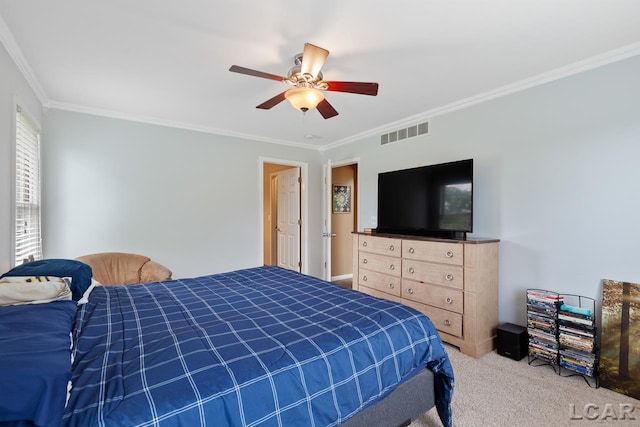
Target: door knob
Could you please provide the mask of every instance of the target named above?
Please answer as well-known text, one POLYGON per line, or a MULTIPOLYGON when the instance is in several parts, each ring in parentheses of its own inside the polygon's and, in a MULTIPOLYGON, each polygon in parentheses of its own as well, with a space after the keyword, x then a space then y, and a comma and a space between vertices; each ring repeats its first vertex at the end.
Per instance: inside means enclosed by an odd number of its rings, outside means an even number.
POLYGON ((336 234, 334 233, 328 233, 324 232, 326 233, 322 233, 322 237, 336 237, 336 234))

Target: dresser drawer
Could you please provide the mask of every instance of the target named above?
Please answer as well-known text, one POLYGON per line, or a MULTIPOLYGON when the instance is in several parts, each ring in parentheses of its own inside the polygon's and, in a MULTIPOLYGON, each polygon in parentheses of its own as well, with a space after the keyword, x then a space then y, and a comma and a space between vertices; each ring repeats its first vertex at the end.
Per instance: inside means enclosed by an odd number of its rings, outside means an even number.
POLYGON ((456 265, 462 266, 464 262, 464 246, 459 243, 454 243, 410 240, 403 240, 402 245, 402 257, 408 259, 412 259, 456 265))
POLYGON ((359 269, 364 269, 398 277, 401 275, 401 259, 372 253, 360 252, 359 255, 359 269))
POLYGON ((408 279, 460 289, 464 289, 464 268, 461 266, 424 262, 407 259, 402 260, 402 277, 408 279))
POLYGON ((430 305, 435 306, 462 314, 464 310, 463 292, 460 290, 402 279, 402 291, 401 296, 403 298, 430 305))
POLYGON ((432 321, 437 330, 455 336, 462 337, 463 325, 462 315, 457 313, 424 304, 403 298, 401 302, 406 305, 415 309, 427 315, 432 321))
POLYGON ((399 258, 401 255, 401 240, 397 239, 363 235, 359 235, 359 250, 378 254, 394 256, 399 258))
POLYGON ((401 285, 400 287, 401 279, 398 277, 380 273, 373 271, 363 269, 359 269, 358 285, 367 287, 399 297, 401 293, 401 285))
POLYGON ((378 291, 378 290, 366 287, 367 286, 359 286, 359 287, 358 291, 362 292, 371 296, 395 302, 401 302, 401 298, 398 296, 393 295, 378 291))

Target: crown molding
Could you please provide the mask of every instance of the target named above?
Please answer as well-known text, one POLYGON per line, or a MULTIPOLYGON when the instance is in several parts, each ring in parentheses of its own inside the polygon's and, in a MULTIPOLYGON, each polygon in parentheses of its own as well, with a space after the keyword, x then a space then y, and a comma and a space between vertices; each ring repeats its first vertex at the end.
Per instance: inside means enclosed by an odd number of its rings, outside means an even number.
POLYGON ((376 136, 423 122, 435 117, 460 110, 531 88, 574 75, 629 58, 640 54, 640 41, 605 53, 522 80, 470 97, 466 98, 384 125, 340 140, 321 147, 321 151, 341 146, 367 137, 376 136))
POLYGON ((299 148, 311 149, 316 151, 320 148, 314 145, 298 143, 253 135, 229 131, 227 130, 168 120, 151 117, 89 107, 68 103, 64 103, 50 100, 48 108, 110 118, 174 128, 204 133, 218 135, 282 145, 299 148))
POLYGON ((0 17, 0 41, 5 48, 12 59, 44 108, 48 107, 49 101, 45 92, 42 88, 28 64, 12 34, 1 15, 0 17))

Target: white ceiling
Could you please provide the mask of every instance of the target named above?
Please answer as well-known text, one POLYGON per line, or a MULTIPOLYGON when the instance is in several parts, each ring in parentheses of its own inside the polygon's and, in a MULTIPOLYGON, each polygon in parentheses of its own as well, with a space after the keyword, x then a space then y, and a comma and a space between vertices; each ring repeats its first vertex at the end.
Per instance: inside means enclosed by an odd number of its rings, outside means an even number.
POLYGON ((0 38, 45 106, 287 144, 324 148, 417 123, 441 113, 640 53, 640 1, 636 0, 350 0, 299 1, 273 0, 0 0, 0 38), (285 83, 228 72, 232 64, 284 76, 307 41, 331 51, 322 71, 326 80, 378 82, 380 86, 378 97, 332 92, 325 95, 340 115, 325 121, 316 110, 303 115, 284 102, 268 111, 254 107, 286 89, 285 83))

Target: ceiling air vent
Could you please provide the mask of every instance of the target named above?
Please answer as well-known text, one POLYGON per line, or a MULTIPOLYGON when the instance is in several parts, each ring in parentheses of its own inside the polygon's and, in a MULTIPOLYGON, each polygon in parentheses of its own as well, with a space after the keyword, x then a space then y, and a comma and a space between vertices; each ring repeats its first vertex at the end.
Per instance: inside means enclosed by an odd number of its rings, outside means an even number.
POLYGON ((394 142, 400 141, 406 139, 415 137, 420 135, 424 135, 429 133, 429 122, 425 122, 420 124, 411 126, 406 128, 396 130, 380 136, 380 145, 385 145, 394 142))

